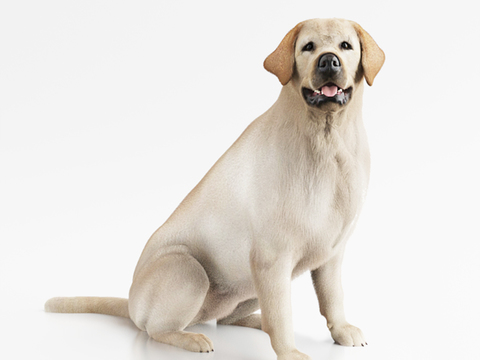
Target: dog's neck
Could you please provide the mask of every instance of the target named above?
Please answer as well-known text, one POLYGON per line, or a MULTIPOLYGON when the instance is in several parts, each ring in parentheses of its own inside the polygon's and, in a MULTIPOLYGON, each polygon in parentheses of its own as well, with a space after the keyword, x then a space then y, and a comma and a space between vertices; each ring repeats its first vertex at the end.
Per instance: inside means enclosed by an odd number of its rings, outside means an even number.
POLYGON ((358 84, 349 103, 337 112, 329 112, 308 106, 293 84, 289 83, 282 88, 278 99, 269 112, 270 120, 277 123, 276 127, 288 130, 281 132, 282 142, 286 142, 293 146, 306 143, 310 144, 309 151, 313 157, 325 157, 335 156, 340 148, 354 154, 358 145, 364 138, 360 135, 364 133, 361 111, 361 106, 363 91, 363 83, 358 84), (307 138, 308 141, 296 142, 300 138, 307 138))
POLYGON ((291 81, 283 87, 277 101, 271 110, 285 114, 278 118, 291 123, 284 126, 290 126, 294 125, 302 133, 306 136, 312 136, 316 138, 324 135, 327 139, 332 132, 342 137, 354 127, 361 125, 361 108, 363 93, 363 83, 358 83, 351 99, 349 103, 336 111, 328 111, 308 106, 295 86, 291 81))

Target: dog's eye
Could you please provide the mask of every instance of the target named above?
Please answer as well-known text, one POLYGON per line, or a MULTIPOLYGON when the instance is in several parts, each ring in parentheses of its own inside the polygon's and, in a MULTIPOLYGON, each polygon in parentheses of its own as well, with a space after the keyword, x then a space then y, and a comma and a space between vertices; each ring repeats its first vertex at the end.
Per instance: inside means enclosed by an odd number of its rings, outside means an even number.
POLYGON ((302 49, 302 51, 313 51, 315 47, 313 43, 314 42, 310 42, 306 44, 302 49))
POLYGON ((347 50, 352 50, 352 46, 347 42, 342 42, 341 44, 341 48, 347 50))

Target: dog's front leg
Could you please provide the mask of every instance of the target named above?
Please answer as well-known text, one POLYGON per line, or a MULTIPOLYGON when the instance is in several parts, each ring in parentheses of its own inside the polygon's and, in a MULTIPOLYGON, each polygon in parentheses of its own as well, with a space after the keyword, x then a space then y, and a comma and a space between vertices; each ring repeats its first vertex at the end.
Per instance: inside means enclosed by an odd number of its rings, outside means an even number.
POLYGON ((352 346, 365 346, 366 342, 362 331, 358 328, 349 324, 346 320, 344 311, 343 300, 343 291, 341 283, 341 265, 344 251, 342 248, 338 254, 331 259, 325 264, 319 268, 311 272, 313 282, 318 299, 321 313, 327 320, 327 325, 335 342, 341 345, 352 346))
POLYGON ((262 329, 269 334, 272 346, 277 355, 278 360, 309 360, 311 358, 297 350, 295 346, 292 317, 291 300, 291 275, 292 271, 290 258, 284 257, 266 259, 261 256, 256 256, 252 261, 252 271, 261 311, 261 324, 262 329))

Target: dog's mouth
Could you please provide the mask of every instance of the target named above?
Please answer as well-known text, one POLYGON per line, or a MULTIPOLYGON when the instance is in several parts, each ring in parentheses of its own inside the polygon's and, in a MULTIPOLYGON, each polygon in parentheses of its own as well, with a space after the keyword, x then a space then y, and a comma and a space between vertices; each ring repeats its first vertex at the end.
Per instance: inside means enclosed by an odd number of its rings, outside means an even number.
POLYGON ((305 100, 309 105, 319 107, 326 103, 332 102, 341 105, 345 105, 350 99, 352 92, 352 87, 345 89, 340 88, 336 84, 332 83, 327 83, 321 87, 317 90, 312 90, 307 88, 303 88, 302 91, 305 100))

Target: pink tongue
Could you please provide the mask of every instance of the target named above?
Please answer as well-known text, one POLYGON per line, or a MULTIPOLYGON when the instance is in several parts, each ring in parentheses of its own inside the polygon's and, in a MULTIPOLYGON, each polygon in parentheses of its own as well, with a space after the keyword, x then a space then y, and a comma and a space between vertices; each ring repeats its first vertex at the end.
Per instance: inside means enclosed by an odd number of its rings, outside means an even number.
POLYGON ((324 86, 321 88, 322 94, 328 97, 332 97, 336 95, 338 90, 337 86, 324 86))

